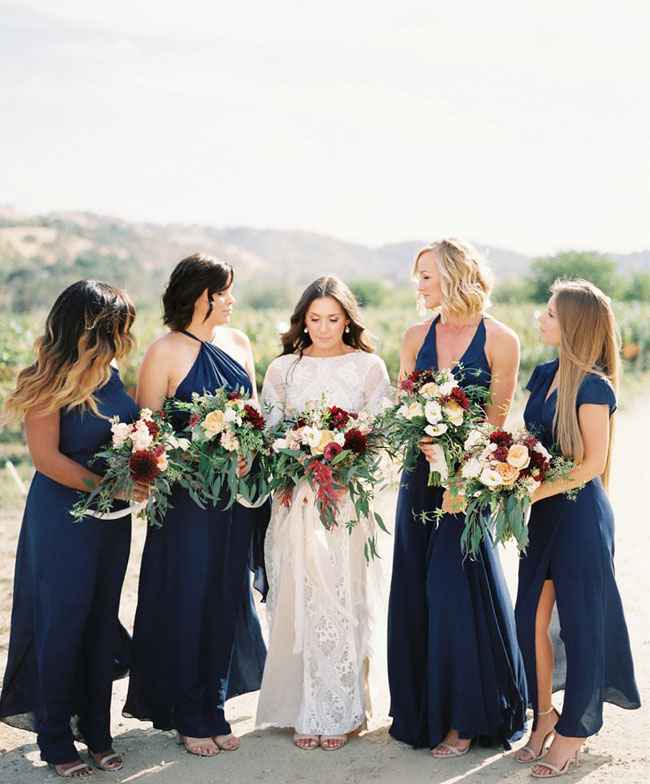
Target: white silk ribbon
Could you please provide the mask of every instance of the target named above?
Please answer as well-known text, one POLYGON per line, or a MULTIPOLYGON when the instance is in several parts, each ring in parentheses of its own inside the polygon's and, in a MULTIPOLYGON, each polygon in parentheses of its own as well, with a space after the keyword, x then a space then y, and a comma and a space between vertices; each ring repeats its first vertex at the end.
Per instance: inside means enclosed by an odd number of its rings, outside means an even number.
POLYGON ((89 509, 83 514, 87 516, 102 520, 116 520, 133 514, 137 514, 146 507, 147 502, 146 500, 139 503, 130 505, 123 509, 107 513, 102 513, 98 511, 89 509))
POLYGON ((427 459, 430 465, 430 473, 437 472, 440 474, 440 480, 442 485, 448 480, 448 469, 443 448, 438 444, 433 444, 433 454, 431 457, 427 456, 427 459))

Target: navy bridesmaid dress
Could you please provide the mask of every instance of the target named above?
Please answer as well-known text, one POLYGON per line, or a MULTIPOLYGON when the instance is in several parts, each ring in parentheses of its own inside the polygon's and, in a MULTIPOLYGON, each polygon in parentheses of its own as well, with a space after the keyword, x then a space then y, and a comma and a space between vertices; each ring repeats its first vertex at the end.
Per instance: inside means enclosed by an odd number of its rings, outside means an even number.
MULTIPOLYGON (((118 621, 120 595, 130 550, 131 517, 105 522, 91 517, 76 525, 69 511, 77 499, 77 491, 36 472, 29 490, 17 552, 9 654, 0 705, 0 718, 10 725, 37 731, 42 760, 59 765, 78 759, 73 738, 82 738, 94 752, 104 752, 112 746, 110 727, 110 703, 117 653, 124 648, 124 631, 118 621)), ((101 474, 101 466, 90 463, 95 453, 110 441, 110 418, 117 414, 122 421, 134 421, 139 409, 125 391, 117 371, 113 368, 110 381, 95 393, 100 417, 76 407, 60 414, 60 451, 76 462, 101 474)))
MULTIPOLYGON (((490 542, 482 544, 477 560, 463 559, 460 544, 463 516, 445 514, 438 525, 422 522, 416 515, 442 506, 443 488, 428 487, 429 463, 421 456, 414 472, 403 472, 397 504, 393 569, 388 616, 388 669, 391 700, 392 736, 415 747, 437 747, 452 727, 458 730, 461 739, 475 738, 482 746, 502 744, 506 748, 524 733, 527 696, 523 665, 517 644, 513 610, 498 556, 490 542)), ((476 383, 489 388, 491 375, 485 352, 486 329, 482 319, 472 341, 459 363, 462 367, 461 387, 476 383)), ((437 317, 433 322, 417 357, 416 369, 438 368, 436 342, 437 317)))
MULTIPOLYGON (((266 651, 250 588, 249 557, 253 527, 268 510, 247 509, 237 504, 226 510, 226 500, 202 509, 192 501, 187 490, 176 487, 170 499, 170 507, 161 528, 149 527, 142 560, 134 633, 130 681, 124 715, 151 721, 160 730, 174 729, 186 737, 203 738, 229 734, 231 728, 224 716, 225 699, 260 688, 266 651)), ((196 360, 174 395, 177 400, 190 401, 193 392, 215 391, 219 387, 252 389, 246 370, 225 352, 208 342, 202 341, 196 360)), ((179 412, 174 418, 174 426, 180 428, 188 416, 179 412)))
MULTIPOLYGON (((553 691, 565 689, 563 708, 555 728, 559 734, 569 737, 588 737, 602 727, 602 708, 604 700, 627 709, 639 708, 640 699, 635 679, 627 629, 614 572, 614 511, 598 476, 586 484, 573 502, 561 493, 532 505, 529 526, 529 545, 525 556, 520 559, 518 592, 515 611, 518 635, 527 674, 531 705, 537 709, 537 691, 535 645, 535 618, 544 580, 553 579, 560 636, 554 634, 555 660, 553 691)), ((556 390, 547 394, 558 367, 558 359, 536 366, 527 386, 531 393, 524 414, 526 426, 550 449, 554 444, 553 423, 557 398, 556 390)), ((577 397, 577 408, 584 404, 608 405, 610 416, 616 408, 615 394, 608 380, 596 374, 588 374, 580 386, 577 397)))

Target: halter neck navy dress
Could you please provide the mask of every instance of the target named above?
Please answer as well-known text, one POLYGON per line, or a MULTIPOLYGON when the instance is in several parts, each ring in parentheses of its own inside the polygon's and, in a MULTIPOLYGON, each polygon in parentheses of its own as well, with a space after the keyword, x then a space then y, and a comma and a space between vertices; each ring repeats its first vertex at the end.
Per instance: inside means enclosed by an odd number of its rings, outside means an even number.
MULTIPOLYGON (((482 746, 508 745, 521 736, 525 727, 526 689, 523 664, 517 644, 513 610, 497 553, 490 542, 482 544, 477 560, 463 559, 460 543, 463 524, 461 515, 444 515, 437 529, 433 523, 423 524, 416 516, 422 511, 431 512, 442 505, 443 488, 427 487, 429 465, 422 455, 414 472, 403 472, 397 504, 393 569, 388 616, 388 670, 391 698, 392 736, 414 747, 434 747, 442 741, 451 727, 458 730, 461 739, 476 738, 482 746)), ((489 387, 491 375, 485 352, 486 328, 482 319, 468 349, 458 363, 462 365, 461 388, 474 383, 489 387)), ((416 369, 438 368, 436 341, 437 318, 433 321, 417 358, 416 369)))
MULTIPOLYGON (((237 504, 226 510, 226 500, 202 509, 192 501, 187 490, 177 487, 170 498, 170 507, 161 527, 148 529, 142 561, 134 631, 130 683, 123 714, 152 722, 160 730, 174 729, 184 736, 204 738, 228 734, 231 730, 224 714, 225 699, 260 688, 266 651, 251 593, 248 564, 253 525, 261 510, 247 509, 237 504)), ((193 393, 213 392, 220 387, 253 389, 246 370, 220 348, 202 340, 196 360, 175 393, 175 399, 189 401, 193 393)), ((173 424, 180 429, 188 416, 178 411, 173 424)))
MULTIPOLYGON (((556 726, 558 734, 570 737, 587 737, 597 732, 602 725, 603 700, 631 710, 640 706, 626 624, 614 573, 614 511, 598 476, 586 484, 573 502, 561 493, 533 504, 529 523, 529 545, 525 555, 520 559, 518 592, 515 611, 518 635, 528 678, 531 705, 537 710, 537 691, 535 645, 535 618, 544 580, 553 579, 560 636, 554 633, 555 661, 553 690, 565 689, 562 712, 556 726)), ((558 359, 536 366, 527 386, 531 393, 524 414, 526 426, 548 449, 554 445, 553 424, 557 398, 556 390, 547 395, 558 368, 558 359)), ((577 408, 584 404, 607 405, 611 416, 616 408, 615 394, 608 380, 596 374, 588 374, 580 386, 577 397, 577 408)))
MULTIPOLYGON (((64 764, 78 759, 73 738, 81 736, 96 753, 111 748, 110 719, 111 691, 118 651, 125 647, 118 620, 119 601, 130 549, 131 517, 108 521, 88 517, 78 525, 69 513, 78 496, 76 491, 36 471, 27 498, 17 552, 9 654, 0 703, 0 719, 13 726, 36 731, 42 759, 53 764, 64 764)), ((138 408, 125 391, 117 371, 113 368, 109 382, 95 393, 100 417, 76 407, 60 413, 59 452, 100 474, 100 464, 90 464, 96 452, 111 440, 110 417, 117 415, 127 423, 137 418, 138 408)))

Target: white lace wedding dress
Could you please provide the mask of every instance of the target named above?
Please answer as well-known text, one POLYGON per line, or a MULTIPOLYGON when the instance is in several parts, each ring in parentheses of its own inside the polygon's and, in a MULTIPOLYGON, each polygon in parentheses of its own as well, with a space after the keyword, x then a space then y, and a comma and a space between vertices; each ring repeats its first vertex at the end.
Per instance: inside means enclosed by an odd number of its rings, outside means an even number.
MULTIPOLYGON (((288 509, 275 500, 265 543, 265 557, 269 583, 267 605, 270 639, 257 712, 257 724, 291 727, 304 734, 344 734, 366 724, 366 679, 370 649, 370 631, 374 588, 372 575, 377 565, 367 565, 363 549, 369 534, 374 534, 374 519, 361 521, 350 534, 343 524, 326 531, 320 521, 311 489, 305 480, 296 489, 288 509)), ((273 407, 269 417, 271 426, 279 421, 284 407, 302 411, 307 401, 318 402, 325 391, 328 403, 356 413, 365 408, 374 414, 390 402, 389 381, 384 362, 374 354, 358 352, 331 357, 280 356, 268 368, 262 392, 262 403, 273 407)), ((340 503, 339 520, 353 519, 354 507, 348 498, 340 503)))

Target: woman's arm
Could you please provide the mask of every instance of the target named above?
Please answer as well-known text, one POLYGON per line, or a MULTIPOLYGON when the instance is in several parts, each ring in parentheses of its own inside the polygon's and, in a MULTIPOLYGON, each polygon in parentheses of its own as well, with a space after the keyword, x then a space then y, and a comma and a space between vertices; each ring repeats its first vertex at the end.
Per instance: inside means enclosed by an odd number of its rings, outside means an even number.
POLYGON ((486 355, 490 364, 491 380, 489 391, 490 397, 489 401, 485 408, 487 421, 494 426, 501 427, 505 422, 515 391, 520 359, 520 344, 516 333, 498 322, 490 320, 489 335, 486 345, 486 355))
POLYGON ((101 481, 101 477, 63 454, 59 450, 60 422, 60 411, 45 415, 40 415, 35 411, 30 411, 25 418, 25 427, 28 450, 36 470, 53 480, 67 487, 88 492, 101 481), (85 483, 90 480, 91 486, 85 483))
POLYGON ((579 484, 587 482, 601 475, 605 469, 607 459, 609 436, 609 424, 610 412, 607 404, 584 404, 579 407, 578 414, 578 421, 583 443, 583 460, 577 468, 567 474, 568 478, 550 482, 543 481, 532 496, 532 503, 576 488, 579 484))

